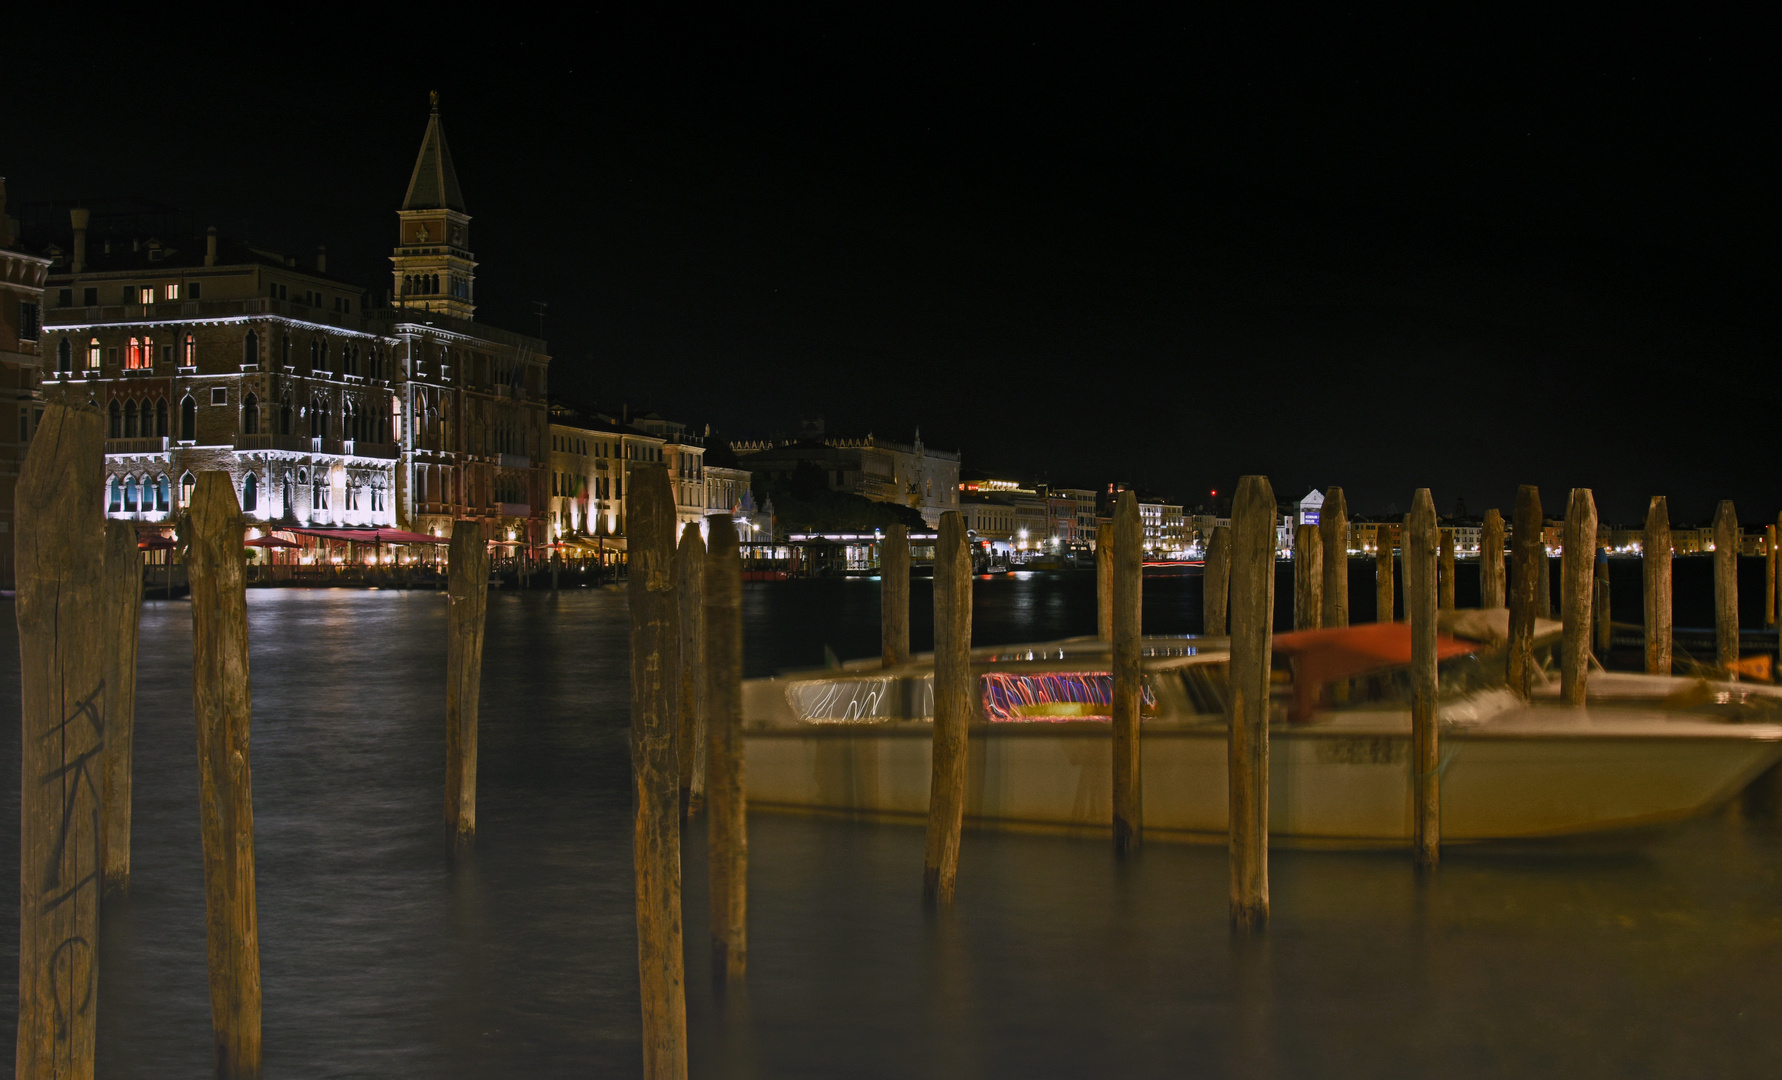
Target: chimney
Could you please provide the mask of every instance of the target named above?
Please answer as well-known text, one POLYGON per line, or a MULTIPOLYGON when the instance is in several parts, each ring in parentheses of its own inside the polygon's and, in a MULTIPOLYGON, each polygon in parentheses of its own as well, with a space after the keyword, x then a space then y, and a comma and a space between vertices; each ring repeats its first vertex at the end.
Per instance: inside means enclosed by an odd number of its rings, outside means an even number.
POLYGON ((206 250, 204 265, 208 267, 216 265, 217 255, 217 229, 212 226, 207 229, 206 244, 206 250))
POLYGON ((321 274, 327 273, 327 254, 325 245, 318 245, 316 260, 316 271, 321 274))
POLYGON ((75 208, 70 210, 73 238, 72 272, 76 274, 83 272, 86 260, 86 236, 91 213, 85 208, 75 208))

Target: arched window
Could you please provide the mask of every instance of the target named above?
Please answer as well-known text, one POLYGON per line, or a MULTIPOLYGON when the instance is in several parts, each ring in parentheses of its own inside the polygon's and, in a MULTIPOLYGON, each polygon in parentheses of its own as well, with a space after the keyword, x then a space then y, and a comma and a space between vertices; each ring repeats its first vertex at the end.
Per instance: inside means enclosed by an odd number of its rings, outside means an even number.
POLYGON ((189 471, 182 475, 180 482, 180 505, 189 506, 191 501, 196 482, 195 476, 189 471))
POLYGON ((183 348, 183 365, 189 367, 195 366, 195 340, 192 334, 187 334, 184 339, 183 348))
POLYGON ((122 438, 122 409, 120 403, 114 398, 109 405, 109 425, 108 429, 110 438, 122 438))
POLYGON ((282 475, 282 497, 281 504, 283 514, 288 515, 292 512, 294 505, 291 474, 287 471, 282 475))
POLYGON ((98 370, 102 366, 103 350, 98 337, 92 337, 89 342, 87 354, 87 369, 92 370, 98 370))
POLYGON ((257 364, 259 360, 259 339, 256 331, 249 330, 244 338, 243 363, 248 364, 257 364))
POLYGON ((123 489, 122 480, 115 476, 111 478, 108 506, 108 512, 114 513, 121 512, 123 503, 123 489))
POLYGON ((164 512, 169 510, 171 501, 169 479, 164 473, 156 478, 155 497, 155 510, 164 512))
POLYGON ((258 487, 258 482, 254 473, 248 472, 244 478, 242 493, 242 508, 244 512, 253 512, 257 511, 258 487))
POLYGON ((137 438, 139 433, 139 411, 137 402, 132 399, 126 403, 124 410, 124 438, 137 438))
POLYGON ((164 438, 168 433, 168 406, 164 397, 156 401, 155 410, 155 421, 154 436, 164 438))
POLYGON ((126 476, 124 483, 123 510, 128 513, 133 513, 139 511, 139 494, 137 481, 134 476, 126 476))
POLYGON ((279 434, 288 435, 292 433, 293 409, 288 395, 281 403, 279 417, 279 434))
POLYGON ((155 360, 154 343, 152 337, 145 337, 143 339, 143 350, 139 367, 143 369, 151 369, 154 365, 155 360))
POLYGON ((64 337, 58 342, 57 353, 57 372, 72 372, 72 345, 68 338, 64 337))
MULTIPOLYGON (((180 439, 187 441, 195 441, 196 415, 196 406, 194 398, 187 394, 182 400, 180 407, 180 439)), ((182 496, 182 505, 184 500, 182 496)))
POLYGON ((250 392, 244 402, 242 414, 242 433, 251 435, 259 433, 259 408, 256 394, 250 392))

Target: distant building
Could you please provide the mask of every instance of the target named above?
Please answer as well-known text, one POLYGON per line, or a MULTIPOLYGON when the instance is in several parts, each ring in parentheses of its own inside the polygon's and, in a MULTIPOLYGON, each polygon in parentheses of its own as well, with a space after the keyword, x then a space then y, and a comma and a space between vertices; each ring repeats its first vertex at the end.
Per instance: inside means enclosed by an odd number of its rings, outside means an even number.
POLYGON ((16 486, 24 457, 43 412, 40 386, 42 302, 51 259, 25 253, 15 247, 16 231, 6 212, 5 180, 0 176, 0 588, 15 588, 14 555, 15 520, 14 509, 16 486))
POLYGON ((548 354, 543 341, 474 323, 474 267, 466 211, 435 106, 401 208, 393 263, 394 307, 373 307, 363 288, 328 275, 324 249, 307 261, 209 234, 197 238, 132 235, 128 222, 104 222, 90 243, 88 210, 72 210, 70 248, 54 248, 44 340, 51 356, 45 396, 96 404, 107 417, 108 514, 141 521, 166 521, 182 510, 201 470, 229 472, 246 519, 275 524, 321 526, 393 525, 446 535, 456 519, 478 520, 489 536, 543 542, 548 354))
POLYGON ((830 490, 860 495, 877 502, 906 506, 918 511, 930 527, 938 527, 941 513, 959 509, 959 453, 926 448, 918 431, 912 444, 898 443, 869 434, 863 438, 831 437, 817 424, 798 438, 733 443, 740 465, 759 478, 788 481, 804 463, 819 470, 830 490))

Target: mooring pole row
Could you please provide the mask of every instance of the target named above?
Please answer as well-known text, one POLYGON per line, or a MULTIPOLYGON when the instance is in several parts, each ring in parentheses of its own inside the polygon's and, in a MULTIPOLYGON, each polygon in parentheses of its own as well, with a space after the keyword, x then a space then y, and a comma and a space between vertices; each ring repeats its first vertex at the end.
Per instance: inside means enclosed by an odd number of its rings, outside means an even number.
POLYGON ((1111 642, 1113 634, 1114 568, 1118 540, 1115 535, 1114 520, 1110 518, 1098 518, 1096 534, 1097 606, 1097 636, 1099 640, 1111 642))
POLYGON ((1735 666, 1739 658, 1739 619, 1737 603, 1737 562, 1739 551, 1739 528, 1733 501, 1723 499, 1718 505, 1712 527, 1716 617, 1716 663, 1730 680, 1739 678, 1735 666))
POLYGON ((1576 487, 1571 493, 1565 520, 1562 565, 1561 699, 1568 706, 1584 706, 1587 692, 1591 643, 1591 621, 1597 520, 1592 491, 1576 487))
POLYGON ((1394 570, 1394 551, 1396 544, 1396 529, 1382 521, 1376 530, 1375 573, 1376 620, 1381 623, 1394 622, 1395 607, 1394 570))

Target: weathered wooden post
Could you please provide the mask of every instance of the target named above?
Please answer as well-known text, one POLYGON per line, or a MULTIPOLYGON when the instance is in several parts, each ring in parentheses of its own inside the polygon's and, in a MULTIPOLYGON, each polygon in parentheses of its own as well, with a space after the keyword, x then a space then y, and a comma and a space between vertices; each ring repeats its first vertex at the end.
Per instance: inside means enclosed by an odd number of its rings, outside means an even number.
POLYGON ((456 845, 470 842, 475 835, 481 665, 486 619, 489 562, 488 547, 478 521, 456 520, 448 553, 448 613, 446 771, 444 814, 449 843, 456 845))
POLYGON ((1434 868, 1439 862, 1440 832, 1440 791, 1437 700, 1438 545, 1451 556, 1452 540, 1438 540, 1439 528, 1431 491, 1418 488, 1408 517, 1404 545, 1406 569, 1406 606, 1412 641, 1412 652, 1413 830, 1414 861, 1419 868, 1434 868))
POLYGON ((108 702, 105 719, 103 782, 104 892, 108 895, 127 895, 129 883, 132 795, 134 701, 140 613, 143 596, 143 564, 135 527, 128 522, 114 521, 106 525, 105 541, 107 617, 106 638, 113 644, 104 650, 108 664, 104 675, 108 702))
POLYGON ((1480 572, 1481 608, 1488 609, 1506 607, 1504 568, 1504 524, 1500 511, 1493 508, 1486 511, 1483 519, 1479 557, 1480 572))
POLYGON ((1764 599, 1764 621, 1766 626, 1774 626, 1776 621, 1777 551, 1778 530, 1776 525, 1766 525, 1764 529, 1764 549, 1766 561, 1766 575, 1764 599))
POLYGON ((1112 626, 1112 759, 1113 833, 1116 852, 1123 855, 1137 848, 1143 829, 1140 716, 1143 681, 1141 654, 1142 618, 1142 567, 1143 527, 1135 492, 1128 490, 1119 495, 1113 525, 1115 533, 1112 626))
POLYGON ((1295 529, 1293 557, 1294 561, 1294 630, 1314 629, 1319 626, 1322 615, 1321 589, 1322 583, 1322 548, 1317 525, 1299 524, 1295 529))
POLYGON ((703 582, 706 558, 706 547, 697 523, 688 523, 683 530, 677 554, 676 566, 679 625, 679 723, 678 740, 680 808, 683 818, 697 809, 702 798, 706 728, 703 618, 703 582))
POLYGON ((1231 531, 1229 526, 1216 526, 1212 532, 1204 559, 1203 578, 1203 631, 1207 636, 1220 637, 1226 636, 1231 565, 1231 531))
MULTIPOLYGON (((935 555, 934 598, 934 719, 930 800, 925 849, 923 894, 927 904, 950 905, 954 894, 965 797, 969 721, 974 712, 970 658, 972 619, 971 566, 963 518, 958 511, 942 513, 935 555)), ((1103 549, 1110 530, 1098 529, 1098 552, 1103 549)))
POLYGON ((1595 649, 1599 661, 1606 666, 1612 644, 1611 599, 1610 567, 1607 548, 1597 547, 1595 554, 1595 595, 1593 605, 1593 612, 1595 624, 1595 649))
POLYGON ((1333 486, 1328 491, 1320 513, 1319 527, 1323 544, 1323 574, 1321 623, 1324 628, 1349 626, 1348 583, 1347 579, 1349 526, 1343 489, 1333 486))
MULTIPOLYGON (((727 515, 710 518, 710 541, 705 558, 703 590, 704 673, 708 736, 705 764, 713 978, 720 985, 743 978, 746 968, 746 895, 747 844, 744 745, 742 729, 742 690, 741 559, 735 526, 727 515)), ((907 574, 908 540, 902 543, 907 574)))
POLYGON ((888 526, 881 550, 881 618, 882 664, 887 668, 908 662, 910 655, 910 629, 909 618, 910 596, 910 550, 907 527, 900 523, 888 526))
POLYGON ((97 953, 102 864, 100 769, 112 696, 107 681, 111 647, 104 519, 101 423, 97 410, 49 404, 29 446, 16 486, 16 603, 21 669, 22 756, 19 939, 19 1003, 15 1067, 20 1080, 93 1076, 97 1002, 97 953))
POLYGON ((1451 528, 1439 528, 1439 576, 1438 601, 1440 610, 1452 612, 1456 608, 1455 589, 1456 561, 1455 542, 1455 530, 1451 528))
POLYGON ((1718 506, 1713 523, 1715 600, 1716 610, 1716 664, 1728 672, 1728 677, 1736 679, 1738 675, 1731 670, 1740 656, 1739 617, 1737 603, 1737 571, 1740 539, 1738 522, 1732 500, 1722 500, 1718 506))
POLYGON ((1266 476, 1241 477, 1232 510, 1230 729, 1228 756, 1230 913, 1234 929, 1253 932, 1264 927, 1269 915, 1268 856, 1269 747, 1268 742, 1274 589, 1275 498, 1266 476))
POLYGON ((1551 580, 1551 552, 1546 542, 1543 523, 1542 534, 1540 538, 1540 558, 1537 569, 1539 576, 1537 603, 1537 614, 1542 618, 1550 619, 1554 616, 1551 580))
POLYGON ((631 745, 635 794, 634 856, 644 1067, 646 1080, 685 1080, 687 1067, 680 858, 678 729, 679 643, 673 499, 665 468, 649 467, 632 471, 626 495, 629 524, 629 600, 631 619, 631 745))
POLYGON ((198 732, 201 819, 205 869, 209 972, 217 1072, 220 1077, 259 1077, 261 1069, 261 997, 249 743, 251 716, 243 532, 240 507, 228 473, 207 470, 199 475, 188 517, 192 534, 189 548, 194 650, 194 700, 198 732))
POLYGON ((1382 521, 1378 527, 1375 560, 1376 621, 1382 623, 1394 621, 1394 529, 1382 521))
POLYGON ((1512 564, 1508 651, 1507 656, 1507 683, 1510 689, 1526 699, 1531 695, 1537 668, 1533 652, 1533 634, 1535 621, 1540 611, 1538 591, 1546 578, 1541 565, 1546 558, 1542 538, 1543 517, 1538 488, 1532 485, 1523 485, 1519 487, 1513 517, 1511 544, 1512 564))
POLYGON ((559 579, 561 563, 561 555, 554 547, 550 555, 550 570, 551 592, 559 591, 559 579))
POLYGON ((1562 554, 1562 602, 1561 695, 1564 704, 1580 707, 1585 703, 1589 673, 1594 554, 1596 546, 1597 520, 1592 494, 1589 489, 1575 488, 1571 494, 1565 519, 1564 546, 1562 554))
POLYGON ((1114 519, 1098 517, 1096 538, 1097 594, 1098 601, 1097 618, 1097 635, 1100 640, 1111 641, 1113 630, 1113 596, 1117 539, 1114 534, 1114 519))
POLYGON ((1666 496, 1651 497, 1642 540, 1645 628, 1645 667, 1648 674, 1670 675, 1672 668, 1672 568, 1673 550, 1668 519, 1668 509, 1666 496))

